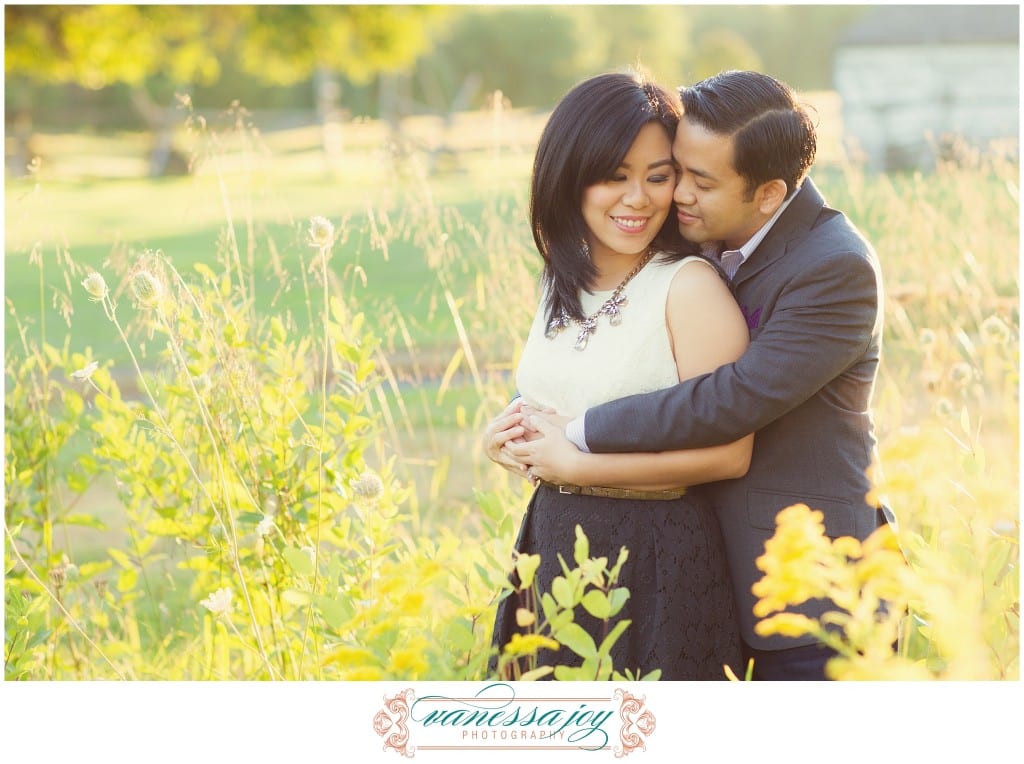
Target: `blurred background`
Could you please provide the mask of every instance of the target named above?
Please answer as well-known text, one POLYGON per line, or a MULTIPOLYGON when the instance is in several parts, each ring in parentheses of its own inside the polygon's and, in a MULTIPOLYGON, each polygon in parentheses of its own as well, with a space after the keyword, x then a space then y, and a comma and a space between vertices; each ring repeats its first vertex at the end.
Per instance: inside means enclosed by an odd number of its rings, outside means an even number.
POLYGON ((436 123, 432 149, 445 151, 445 132, 458 114, 486 107, 497 92, 509 108, 545 112, 574 83, 597 72, 637 65, 668 85, 688 84, 727 68, 752 68, 772 73, 801 91, 826 91, 816 99, 826 128, 844 148, 880 171, 926 165, 953 133, 978 143, 1018 136, 1018 10, 1016 5, 881 6, 877 5, 715 5, 481 6, 205 6, 5 6, 7 173, 23 175, 33 157, 71 163, 88 173, 183 173, 188 163, 173 134, 181 122, 183 97, 200 113, 219 113, 235 101, 245 106, 264 133, 319 124, 321 148, 335 162, 345 145, 345 126, 364 119, 379 120, 396 133, 412 117, 431 117, 436 123), (81 158, 62 158, 61 145, 46 136, 69 132, 103 135, 130 133, 146 135, 138 155, 80 168, 81 158))

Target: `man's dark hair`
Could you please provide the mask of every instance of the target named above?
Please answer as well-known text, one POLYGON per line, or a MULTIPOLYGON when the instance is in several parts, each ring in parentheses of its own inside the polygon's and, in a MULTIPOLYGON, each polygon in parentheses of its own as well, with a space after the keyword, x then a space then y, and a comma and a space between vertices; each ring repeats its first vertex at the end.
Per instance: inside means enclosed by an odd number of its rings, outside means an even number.
MULTIPOLYGON (((582 200, 586 188, 611 177, 617 171, 640 131, 647 124, 655 122, 662 126, 669 141, 673 140, 680 113, 679 103, 674 94, 634 73, 607 73, 587 79, 570 90, 553 110, 539 140, 533 167, 530 203, 531 226, 536 245, 545 262, 543 280, 548 296, 548 319, 564 310, 571 318, 584 319, 579 296, 580 289, 589 290, 597 271, 583 245, 589 234, 582 212, 582 200)), ((677 253, 687 248, 680 237, 675 216, 669 215, 652 244, 655 249, 677 253)))
POLYGON ((804 106, 798 103, 794 92, 789 86, 766 74, 748 71, 726 71, 680 90, 684 118, 716 134, 732 137, 734 146, 734 168, 746 181, 749 200, 760 185, 775 179, 782 179, 787 185, 787 198, 796 192, 814 161, 816 150, 815 127, 804 106))

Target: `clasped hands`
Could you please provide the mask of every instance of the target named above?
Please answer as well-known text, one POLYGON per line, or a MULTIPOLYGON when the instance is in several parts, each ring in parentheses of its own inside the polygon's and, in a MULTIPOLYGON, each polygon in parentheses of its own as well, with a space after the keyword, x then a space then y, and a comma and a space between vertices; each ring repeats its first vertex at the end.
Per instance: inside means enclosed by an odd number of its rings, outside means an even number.
POLYGON ((572 483, 575 461, 582 453, 565 436, 565 427, 571 418, 559 415, 551 409, 536 408, 517 398, 486 426, 483 436, 483 445, 489 459, 507 470, 528 480, 535 486, 540 479, 554 483, 572 483))

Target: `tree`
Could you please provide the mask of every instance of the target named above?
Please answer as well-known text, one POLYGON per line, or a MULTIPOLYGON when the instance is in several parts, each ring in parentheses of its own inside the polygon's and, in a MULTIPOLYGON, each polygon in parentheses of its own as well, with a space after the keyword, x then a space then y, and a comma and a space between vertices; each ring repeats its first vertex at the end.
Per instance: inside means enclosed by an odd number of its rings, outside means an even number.
POLYGON ((743 36, 729 29, 714 28, 701 35, 693 54, 689 71, 692 75, 686 84, 692 84, 723 71, 732 69, 745 70, 760 70, 762 66, 760 58, 743 36))
POLYGON ((121 5, 87 6, 9 6, 5 6, 6 40, 6 74, 36 82, 68 82, 96 90, 120 82, 132 88, 134 105, 157 136, 151 172, 162 172, 169 154, 173 110, 166 106, 174 94, 196 84, 214 82, 221 74, 222 62, 236 61, 241 68, 268 83, 297 82, 310 77, 317 71, 340 72, 355 81, 368 79, 378 72, 408 66, 430 46, 432 23, 444 14, 428 6, 143 6, 121 5))
POLYGON ((5 6, 6 44, 5 73, 36 82, 74 83, 89 89, 99 89, 118 82, 131 87, 133 104, 156 137, 150 164, 151 175, 163 172, 172 156, 170 110, 158 104, 169 101, 174 90, 194 82, 211 82, 221 73, 217 52, 230 42, 230 15, 224 7, 107 5, 103 6, 5 6))

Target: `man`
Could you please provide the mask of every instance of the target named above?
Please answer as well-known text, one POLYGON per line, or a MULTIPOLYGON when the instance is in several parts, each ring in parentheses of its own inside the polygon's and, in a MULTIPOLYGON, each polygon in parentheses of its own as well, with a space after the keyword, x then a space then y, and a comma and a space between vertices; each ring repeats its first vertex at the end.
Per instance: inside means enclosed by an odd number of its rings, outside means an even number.
MULTIPOLYGON (((806 174, 815 159, 815 126, 788 86, 762 73, 730 71, 681 90, 684 112, 672 149, 681 174, 674 196, 681 234, 721 263, 748 323, 752 344, 738 361, 663 391, 633 396, 594 407, 566 426, 566 434, 579 448, 596 452, 658 451, 713 446, 755 433, 752 462, 746 477, 702 486, 717 512, 725 539, 746 656, 754 659, 757 679, 825 679, 824 665, 832 653, 812 640, 757 635, 751 587, 761 576, 754 563, 774 531, 777 512, 799 502, 823 512, 827 535, 866 538, 885 518, 867 499, 870 486, 867 474, 875 448, 870 402, 879 360, 882 323, 881 275, 875 252, 843 214, 829 208, 806 174)), ((814 617, 829 609, 831 603, 815 601, 793 610, 814 617)), ((492 460, 509 463, 489 448, 492 460)))

